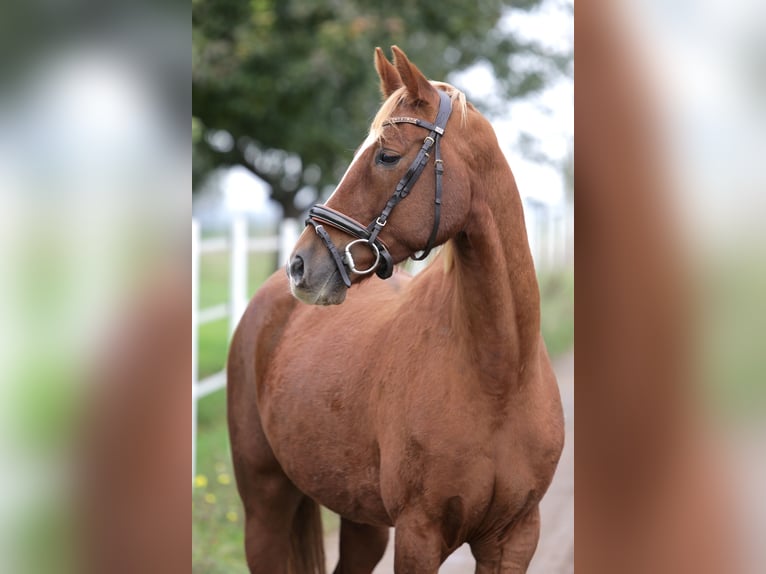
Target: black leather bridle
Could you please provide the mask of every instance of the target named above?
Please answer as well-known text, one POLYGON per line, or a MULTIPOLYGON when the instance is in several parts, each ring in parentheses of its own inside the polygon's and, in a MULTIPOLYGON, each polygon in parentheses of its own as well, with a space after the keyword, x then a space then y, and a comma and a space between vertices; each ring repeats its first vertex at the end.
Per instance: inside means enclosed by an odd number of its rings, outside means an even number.
POLYGON ((397 185, 395 191, 378 217, 366 227, 352 218, 324 205, 316 204, 310 210, 305 224, 313 226, 317 234, 322 240, 333 258, 339 273, 346 287, 351 287, 351 282, 347 270, 360 275, 365 275, 375 271, 379 277, 386 279, 392 275, 394 266, 392 257, 388 248, 378 237, 394 207, 409 194, 427 164, 431 149, 434 148, 435 180, 435 200, 433 228, 423 252, 412 258, 419 261, 425 259, 432 249, 439 227, 441 207, 443 163, 440 150, 440 141, 452 110, 451 96, 442 91, 438 91, 440 98, 439 109, 434 123, 411 117, 392 117, 383 124, 410 123, 430 131, 418 154, 397 185), (374 262, 366 269, 357 269, 350 248, 359 243, 366 244, 375 256, 374 262), (347 244, 342 257, 324 227, 325 224, 340 230, 356 239, 347 244))

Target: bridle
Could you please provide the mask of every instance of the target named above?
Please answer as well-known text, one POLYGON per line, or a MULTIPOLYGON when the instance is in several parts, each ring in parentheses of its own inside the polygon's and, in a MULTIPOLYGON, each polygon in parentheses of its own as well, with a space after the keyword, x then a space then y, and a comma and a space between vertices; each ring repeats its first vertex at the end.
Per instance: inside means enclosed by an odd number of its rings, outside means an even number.
POLYGON ((379 216, 366 227, 351 217, 324 205, 317 204, 310 208, 306 224, 313 226, 317 234, 321 238, 331 255, 346 287, 351 287, 351 282, 347 270, 358 275, 364 275, 375 271, 379 277, 385 279, 393 275, 393 259, 387 246, 380 240, 379 236, 395 206, 409 194, 426 166, 432 147, 434 151, 435 177, 434 221, 430 236, 422 253, 411 257, 419 261, 425 259, 433 247, 439 227, 441 207, 443 163, 440 150, 440 142, 452 110, 451 97, 439 89, 440 102, 438 112, 434 123, 411 117, 393 117, 386 121, 384 125, 403 123, 413 124, 429 131, 418 154, 398 183, 394 193, 388 201, 379 216), (375 257, 374 262, 366 269, 358 269, 351 253, 351 248, 357 244, 363 244, 368 246, 375 257), (342 257, 323 225, 328 225, 356 238, 346 245, 342 257))

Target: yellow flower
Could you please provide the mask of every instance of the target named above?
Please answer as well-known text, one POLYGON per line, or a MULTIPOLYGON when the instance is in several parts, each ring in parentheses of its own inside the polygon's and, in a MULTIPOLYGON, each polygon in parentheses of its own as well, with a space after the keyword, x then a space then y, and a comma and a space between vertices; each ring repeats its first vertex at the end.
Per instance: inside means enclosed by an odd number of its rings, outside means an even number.
POLYGON ((206 493, 204 496, 204 500, 208 503, 213 505, 216 501, 216 497, 214 494, 210 493, 206 493))
POLYGON ((208 478, 204 475, 197 475, 194 480, 194 486, 197 488, 202 488, 206 487, 208 483, 208 478))
POLYGON ((231 482, 231 478, 228 474, 224 473, 222 473, 218 475, 217 479, 220 484, 225 485, 229 485, 231 482))
POLYGON ((236 522, 238 518, 237 513, 233 511, 230 511, 226 513, 226 518, 231 522, 236 522))

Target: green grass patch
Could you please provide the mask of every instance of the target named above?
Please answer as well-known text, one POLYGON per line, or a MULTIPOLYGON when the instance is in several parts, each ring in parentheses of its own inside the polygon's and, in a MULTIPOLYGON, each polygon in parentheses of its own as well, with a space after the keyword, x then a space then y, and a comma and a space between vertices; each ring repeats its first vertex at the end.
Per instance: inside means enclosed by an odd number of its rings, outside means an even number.
POLYGON ((197 456, 197 474, 194 480, 193 499, 192 556, 193 572, 201 574, 248 573, 244 557, 244 523, 241 504, 235 485, 225 418, 226 391, 221 390, 202 399, 199 404, 197 456))
POLYGON ((761 420, 766 412, 766 385, 763 380, 766 369, 766 354, 764 350, 764 331, 766 327, 766 267, 762 264, 766 256, 760 246, 744 249, 737 257, 723 258, 719 255, 710 256, 698 280, 700 295, 700 318, 695 326, 697 340, 699 373, 709 410, 724 423, 738 425, 761 420))
POLYGON ((199 377, 203 378, 222 370, 225 366, 228 349, 229 333, 229 319, 226 318, 221 320, 206 324, 199 328, 199 350, 198 354, 199 366, 199 377))
POLYGON ((555 271, 549 271, 541 273, 538 278, 541 296, 541 331, 551 357, 556 357, 571 349, 574 344, 574 273, 572 268, 555 271))

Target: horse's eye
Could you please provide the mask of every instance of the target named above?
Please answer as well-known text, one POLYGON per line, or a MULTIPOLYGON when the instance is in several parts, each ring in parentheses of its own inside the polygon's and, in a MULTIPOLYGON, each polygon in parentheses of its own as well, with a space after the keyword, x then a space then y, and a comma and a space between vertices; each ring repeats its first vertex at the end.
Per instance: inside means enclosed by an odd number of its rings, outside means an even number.
POLYGON ((402 157, 394 153, 388 152, 385 150, 381 150, 378 155, 377 159, 377 163, 385 165, 395 165, 400 159, 402 157))

